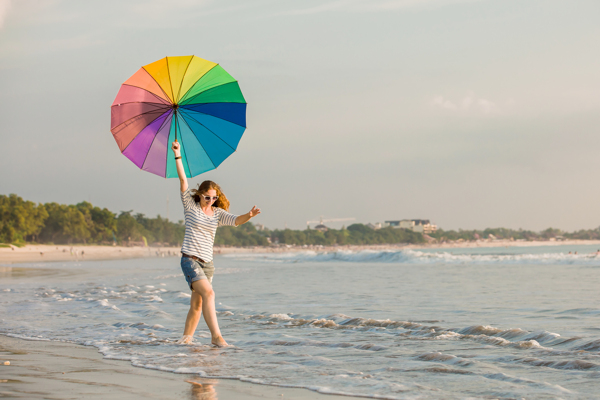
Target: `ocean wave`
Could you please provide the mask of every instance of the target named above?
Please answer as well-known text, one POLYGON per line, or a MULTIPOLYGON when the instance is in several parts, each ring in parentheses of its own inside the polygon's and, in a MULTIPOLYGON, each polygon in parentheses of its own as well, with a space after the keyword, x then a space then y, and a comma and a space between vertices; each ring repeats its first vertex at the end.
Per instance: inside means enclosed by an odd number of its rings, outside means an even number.
MULTIPOLYGON (((292 328, 309 328, 356 331, 379 332, 420 339, 449 340, 466 340, 488 345, 503 347, 510 347, 521 350, 527 350, 534 349, 538 350, 555 351, 551 346, 569 345, 576 344, 582 338, 563 338, 560 334, 547 331, 528 331, 518 328, 503 329, 484 325, 475 325, 462 328, 446 328, 436 325, 428 325, 410 321, 378 320, 369 318, 351 317, 341 314, 335 314, 313 318, 294 317, 289 314, 252 314, 244 317, 258 323, 272 325, 279 325, 292 328)), ((578 345, 574 350, 579 351, 583 350, 591 352, 597 351, 600 347, 600 340, 578 345)), ((274 341, 267 344, 289 346, 304 345, 307 343, 292 341, 274 341)))
POLYGON ((579 346, 574 349, 578 350, 582 350, 592 352, 596 352, 600 351, 600 338, 599 340, 595 340, 579 346))
POLYGON ((386 347, 369 343, 363 344, 358 344, 346 342, 338 342, 330 343, 321 341, 313 340, 285 339, 273 339, 275 340, 261 341, 257 342, 253 341, 246 342, 245 344, 256 344, 268 346, 307 346, 318 347, 341 348, 355 348, 360 350, 377 351, 385 350, 386 347))
POLYGON ((518 362, 538 367, 546 367, 555 369, 566 370, 596 370, 600 369, 599 365, 594 363, 582 360, 574 360, 554 361, 530 358, 518 361, 518 362))
POLYGON ((425 353, 415 357, 417 360, 449 364, 457 366, 466 367, 472 366, 474 363, 474 361, 468 360, 454 355, 448 354, 444 354, 440 352, 433 352, 431 353, 425 353))
POLYGON ((541 387, 554 389, 559 392, 566 393, 570 393, 572 392, 559 385, 549 383, 545 382, 538 382, 528 379, 513 376, 503 373, 494 373, 488 374, 481 375, 486 378, 491 379, 523 385, 528 385, 541 387))
POLYGON ((454 254, 445 251, 429 252, 407 249, 402 250, 376 251, 371 250, 355 251, 344 251, 322 252, 308 251, 281 253, 229 254, 223 257, 249 261, 279 263, 316 262, 339 262, 413 264, 432 264, 436 263, 457 264, 468 264, 472 263, 483 264, 565 264, 565 265, 598 263, 600 258, 596 253, 576 255, 561 253, 523 254, 454 254))

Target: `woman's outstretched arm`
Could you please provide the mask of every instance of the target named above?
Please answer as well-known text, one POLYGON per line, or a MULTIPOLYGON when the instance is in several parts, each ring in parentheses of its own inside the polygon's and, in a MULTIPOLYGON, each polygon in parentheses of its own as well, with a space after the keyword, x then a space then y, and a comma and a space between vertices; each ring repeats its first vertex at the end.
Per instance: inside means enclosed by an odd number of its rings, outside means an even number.
POLYGON ((260 209, 255 206, 253 206, 253 208, 246 214, 241 215, 235 218, 235 225, 238 226, 243 224, 247 222, 252 218, 257 215, 261 213, 260 209))
POLYGON ((180 152, 180 143, 175 140, 172 144, 172 149, 175 155, 176 160, 176 167, 178 175, 180 182, 180 191, 185 192, 188 188, 188 184, 187 179, 183 165, 180 152))

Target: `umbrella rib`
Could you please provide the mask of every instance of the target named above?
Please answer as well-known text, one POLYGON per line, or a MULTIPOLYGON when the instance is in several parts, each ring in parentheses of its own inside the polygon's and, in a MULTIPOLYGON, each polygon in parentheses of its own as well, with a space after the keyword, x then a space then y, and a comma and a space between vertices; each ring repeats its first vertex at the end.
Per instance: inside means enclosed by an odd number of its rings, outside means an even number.
MULTIPOLYGON (((184 106, 180 107, 182 108, 188 112, 193 112, 212 117, 238 126, 247 129, 247 126, 242 125, 217 116, 203 112, 198 111, 189 109, 184 106)), ((206 104, 248 104, 246 103, 232 103, 223 102, 219 103, 203 103, 206 104)))
MULTIPOLYGON (((157 85, 165 95, 167 100, 171 98, 167 94, 162 87, 150 73, 143 67, 142 67, 151 78, 155 81, 157 85)), ((168 61, 167 64, 168 66, 168 61)))
MULTIPOLYGON (((122 86, 128 86, 140 89, 145 91, 149 93, 153 96, 160 100, 161 100, 160 104, 167 104, 169 103, 165 103, 166 99, 163 99, 159 97, 159 96, 152 92, 151 92, 148 90, 139 86, 137 86, 129 84, 122 84, 122 86)), ((123 104, 125 103, 120 103, 123 104)))
POLYGON ((117 106, 119 106, 127 104, 136 104, 134 103, 143 104, 158 105, 163 107, 164 108, 169 109, 173 108, 171 106, 164 103, 157 103, 146 101, 130 101, 128 102, 120 103, 112 105, 111 104, 111 108, 117 106))
MULTIPOLYGON (((133 117, 128 119, 120 124, 110 129, 113 134, 116 134, 112 131, 119 127, 136 118, 146 114, 149 114, 156 111, 150 111, 145 113, 139 114, 133 117)), ((162 115, 164 114, 164 112, 159 115, 159 116, 155 118, 142 128, 143 129, 162 115)), ((119 129, 119 131, 117 133, 121 131, 121 129, 119 129)))
POLYGON ((166 57, 167 73, 167 75, 169 79, 169 84, 171 89, 172 97, 173 95, 172 101, 174 104, 176 103, 174 94, 173 93, 173 88, 171 80, 169 63, 168 58, 170 57, 166 57))
MULTIPOLYGON (((111 129, 111 130, 117 127, 130 120, 140 116, 158 111, 166 111, 170 109, 171 109, 171 107, 167 105, 161 105, 161 107, 157 107, 156 109, 143 112, 135 115, 122 122, 116 126, 112 128, 111 129)), ((136 103, 145 104, 149 104, 154 105, 158 103, 134 102, 136 103)), ((111 106, 111 108, 115 107, 119 107, 121 105, 113 105, 115 106, 111 106)), ((121 103, 124 104, 134 104, 132 103, 121 103)))
POLYGON ((180 99, 179 94, 180 93, 182 84, 188 69, 189 69, 189 65, 190 65, 192 61, 194 56, 193 55, 190 59, 190 60, 186 66, 186 68, 183 75, 182 74, 181 83, 179 86, 177 96, 175 102, 178 103, 176 102, 180 99))
POLYGON ((221 141, 235 152, 237 150, 232 147, 220 137, 217 135, 211 130, 199 121, 191 116, 188 116, 202 126, 207 130, 221 141))
MULTIPOLYGON (((201 95, 207 91, 210 90, 226 85, 234 83, 238 83, 238 88, 239 86, 239 81, 235 80, 233 81, 224 83, 214 86, 207 88, 196 94, 194 96, 187 100, 188 101, 190 101, 195 98, 201 95)), ((200 104, 198 103, 189 103, 189 102, 186 104, 200 104)), ((209 104, 211 103, 207 103, 205 104, 209 104)), ((241 93, 241 88, 240 91, 241 93)), ((242 96, 243 98, 243 93, 242 96)))
MULTIPOLYGON (((143 169, 144 166, 151 148, 158 135, 165 125, 170 116, 167 116, 161 125, 153 139, 152 142, 148 148, 148 152, 147 152, 141 167, 139 168, 142 169, 143 169)), ((168 148, 167 151, 168 153, 168 148)))
MULTIPOLYGON (((112 128, 111 127, 111 132, 115 129, 119 127, 129 121, 136 118, 146 114, 152 113, 157 111, 159 110, 151 110, 153 111, 148 111, 144 113, 138 114, 122 122, 118 125, 112 128)), ((141 129, 143 129, 147 126, 152 122, 158 118, 158 117, 154 119, 143 128, 141 129)), ((164 112, 159 115, 160 118, 160 115, 164 114, 164 112)), ((171 108, 167 107, 165 108, 169 109, 171 108)), ((151 103, 149 104, 153 104, 155 103, 151 103)), ((162 110, 161 110, 159 111, 164 111, 162 110)))
POLYGON ((181 98, 184 98, 190 91, 195 85, 198 81, 199 81, 207 74, 213 69, 219 65, 220 64, 216 64, 206 72, 190 87, 181 98))
MULTIPOLYGON (((183 116, 182 115, 182 120, 184 121, 186 125, 192 133, 193 133, 197 140, 200 145, 205 152, 210 161, 213 165, 214 168, 218 168, 217 167, 205 148, 197 137, 193 132, 193 131, 183 116)), ((187 156, 186 158, 186 163, 187 161, 187 156)), ((189 167, 189 162, 188 164, 188 169, 189 167)))
MULTIPOLYGON (((183 144, 183 140, 182 135, 180 135, 180 139, 182 142, 181 148, 185 154, 186 163, 188 167, 188 170, 190 174, 190 179, 192 175, 192 172, 189 163, 186 151, 185 152, 185 148, 183 144)), ((174 117, 177 118, 177 115, 174 117)), ((177 119, 176 122, 177 124, 177 119)), ((187 121, 186 124, 187 126, 187 121)), ((189 124, 188 127, 189 129, 189 124)), ((213 165, 214 167, 214 162, 213 165)), ((205 151, 206 153, 206 150, 205 151)), ((208 156, 208 153, 207 154, 208 156)), ((209 158, 210 160, 210 157, 209 158)), ((211 161, 212 163, 212 160, 211 161)))

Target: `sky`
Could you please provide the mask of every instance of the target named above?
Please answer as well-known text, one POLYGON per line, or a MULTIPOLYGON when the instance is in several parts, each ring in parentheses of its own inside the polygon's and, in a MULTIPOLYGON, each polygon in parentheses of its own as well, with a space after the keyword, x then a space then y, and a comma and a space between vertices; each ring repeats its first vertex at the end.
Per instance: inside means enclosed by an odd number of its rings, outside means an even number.
POLYGON ((219 183, 232 203, 231 212, 242 214, 256 204, 263 213, 252 221, 273 228, 305 229, 307 221, 322 218, 355 218, 327 225, 336 228, 349 224, 405 219, 428 219, 443 229, 501 227, 539 230, 551 227, 572 231, 600 226, 600 50, 600 2, 594 0, 355 0, 314 1, 260 0, 253 1, 169 0, 0 0, 0 194, 14 193, 30 201, 75 204, 84 200, 116 212, 132 210, 153 217, 159 214, 176 221, 183 218, 177 179, 166 179, 141 171, 121 153, 110 131, 110 107, 122 83, 142 66, 167 56, 195 55, 218 63, 237 79, 248 103, 247 128, 237 150, 219 168, 189 180, 193 186, 208 178, 219 183))

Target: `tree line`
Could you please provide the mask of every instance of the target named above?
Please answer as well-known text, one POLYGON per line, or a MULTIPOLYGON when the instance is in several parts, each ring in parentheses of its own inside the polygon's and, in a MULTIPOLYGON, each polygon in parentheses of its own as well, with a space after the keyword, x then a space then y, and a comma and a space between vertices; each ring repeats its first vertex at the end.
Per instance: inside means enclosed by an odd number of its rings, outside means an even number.
POLYGON ((330 229, 323 231, 311 229, 301 230, 293 230, 289 229, 279 230, 263 229, 259 231, 250 222, 239 227, 222 227, 218 229, 215 241, 215 245, 246 246, 261 246, 282 244, 303 246, 304 245, 320 245, 324 246, 343 245, 395 244, 402 243, 423 243, 424 239, 422 234, 402 229, 386 228, 374 230, 362 224, 354 224, 338 230, 330 229))
POLYGON ((435 233, 428 234, 432 237, 440 241, 453 241, 462 240, 467 241, 483 239, 523 240, 527 241, 540 240, 600 240, 600 226, 599 228, 587 230, 580 230, 571 232, 563 231, 559 229, 549 228, 539 232, 529 230, 517 229, 519 230, 504 228, 489 228, 482 230, 444 230, 440 229, 435 233))
POLYGON ((403 229, 397 229, 390 227, 375 230, 363 224, 358 223, 338 230, 334 229, 329 229, 325 232, 318 230, 309 229, 303 230, 275 230, 270 233, 271 240, 275 243, 295 245, 322 245, 326 246, 339 245, 362 245, 385 244, 414 243, 421 243, 425 241, 422 234, 403 229))
MULTIPOLYGON (((65 205, 52 202, 43 204, 24 200, 15 194, 0 195, 0 243, 36 243, 69 244, 79 243, 88 244, 140 244, 181 245, 185 231, 184 221, 172 222, 160 216, 149 218, 142 214, 131 211, 122 211, 118 214, 85 201, 74 205, 65 205)), ((267 229, 259 230, 250 222, 239 227, 221 227, 217 232, 214 245, 237 246, 266 246, 272 244, 307 245, 347 245, 413 243, 420 243, 424 241, 422 234, 406 230, 389 228, 374 230, 362 224, 356 224, 337 230, 331 229, 324 232, 317 230, 271 230, 267 229)))
POLYGON ((185 228, 182 221, 175 223, 161 217, 149 218, 139 213, 132 216, 132 211, 122 211, 118 215, 105 208, 101 208, 84 201, 75 205, 65 205, 52 202, 43 204, 26 201, 14 194, 7 195, 0 195, 0 243, 20 243, 27 242, 61 244, 81 243, 86 244, 128 244, 144 242, 151 243, 159 243, 165 245, 177 245, 182 242, 185 228))
MULTIPOLYGON (((52 202, 43 204, 24 200, 15 194, 0 195, 0 243, 21 243, 30 242, 37 243, 70 244, 78 243, 89 244, 152 244, 177 246, 182 243, 185 231, 184 221, 172 222, 159 215, 155 218, 149 218, 142 214, 131 211, 121 211, 118 215, 105 208, 101 208, 84 201, 74 205, 65 205, 52 202)), ((362 224, 352 224, 346 228, 323 231, 310 229, 300 230, 285 229, 281 230, 258 229, 251 222, 238 227, 222 227, 218 229, 214 245, 237 246, 266 246, 272 244, 299 245, 366 245, 379 244, 422 243, 429 239, 420 233, 389 227, 376 230, 362 224)), ((600 228, 567 232, 551 228, 539 232, 501 228, 490 228, 483 230, 439 230, 428 235, 440 242, 448 241, 488 239, 531 240, 569 239, 600 240, 600 228)))

